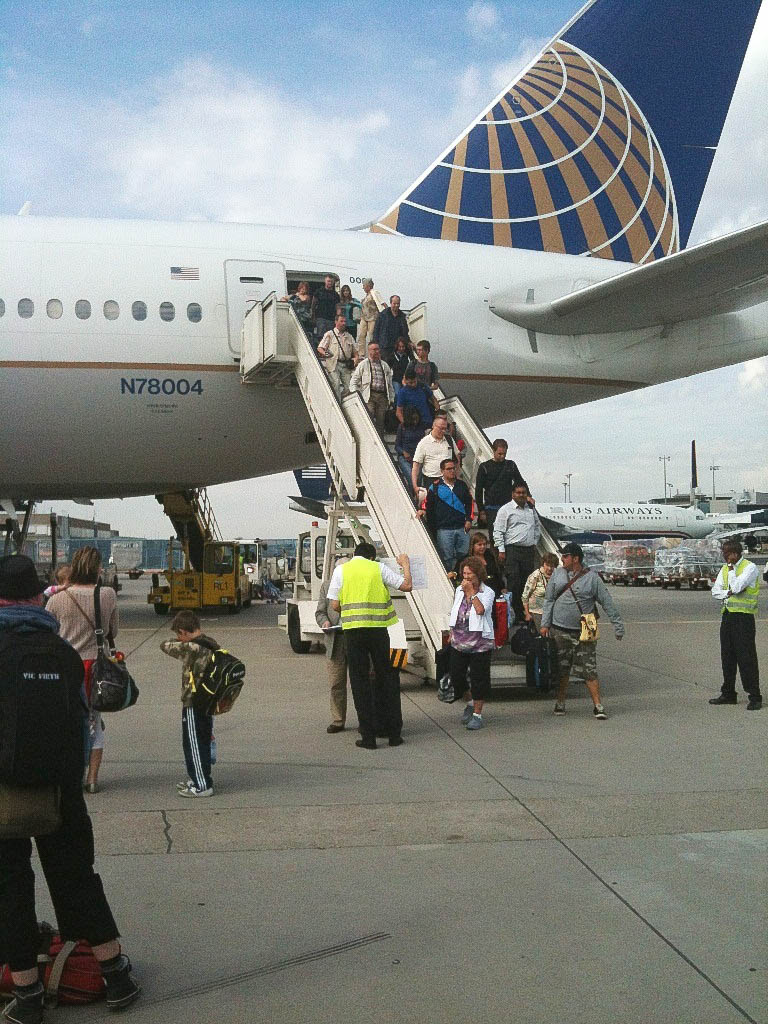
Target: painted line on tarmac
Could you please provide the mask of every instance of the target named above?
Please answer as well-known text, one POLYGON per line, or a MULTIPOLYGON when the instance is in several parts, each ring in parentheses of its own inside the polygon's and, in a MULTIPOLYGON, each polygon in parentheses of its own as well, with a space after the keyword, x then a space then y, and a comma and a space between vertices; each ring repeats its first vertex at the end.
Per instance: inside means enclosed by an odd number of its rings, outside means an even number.
POLYGON ((407 694, 411 703, 440 730, 515 802, 546 830, 553 839, 568 853, 606 890, 612 895, 730 1005, 750 1024, 760 1024, 742 1007, 680 948, 624 897, 594 868, 549 825, 518 796, 499 778, 495 775, 465 747, 437 720, 407 694))
POLYGON ((368 935, 332 946, 312 951, 279 961, 248 971, 195 986, 154 998, 142 1000, 140 1007, 160 1004, 192 998, 244 983, 257 978, 266 976, 304 964, 331 958, 341 954, 392 938, 391 933, 381 932, 368 935))

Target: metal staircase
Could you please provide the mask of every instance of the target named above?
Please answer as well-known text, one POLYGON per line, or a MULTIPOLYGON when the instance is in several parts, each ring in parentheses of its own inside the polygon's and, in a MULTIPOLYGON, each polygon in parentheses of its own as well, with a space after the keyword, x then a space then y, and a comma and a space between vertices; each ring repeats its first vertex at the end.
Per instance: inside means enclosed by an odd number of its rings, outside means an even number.
MULTIPOLYGON (((426 647, 439 651, 455 593, 432 541, 416 511, 412 499, 386 445, 378 434, 361 395, 354 393, 339 400, 289 303, 279 302, 274 293, 252 307, 245 316, 242 332, 241 377, 245 385, 290 386, 295 381, 300 390, 339 497, 343 501, 363 500, 389 557, 405 552, 423 566, 427 585, 406 595, 426 647)), ((457 396, 447 397, 438 391, 437 398, 455 424, 456 436, 465 442, 461 476, 473 487, 479 464, 492 456, 491 446, 485 434, 457 396)), ((413 311, 415 334, 425 328, 426 310, 424 304, 413 311)), ((542 538, 541 551, 557 549, 549 536, 542 538)))
POLYGON ((156 495, 157 499, 170 519, 191 566, 196 571, 203 571, 204 543, 222 539, 218 524, 206 490, 202 488, 156 495))

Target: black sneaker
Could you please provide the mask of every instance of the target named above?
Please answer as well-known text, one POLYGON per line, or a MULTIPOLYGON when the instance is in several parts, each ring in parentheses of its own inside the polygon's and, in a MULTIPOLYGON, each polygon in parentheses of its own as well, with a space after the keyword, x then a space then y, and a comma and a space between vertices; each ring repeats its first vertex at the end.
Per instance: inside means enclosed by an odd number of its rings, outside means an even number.
POLYGON ((716 697, 709 699, 708 703, 711 705, 733 705, 737 704, 737 699, 736 695, 725 695, 721 693, 716 697))
POLYGON ((108 968, 102 967, 102 973, 106 987, 106 1003, 109 1010, 120 1010, 128 1006, 135 1001, 141 991, 140 987, 131 977, 132 964, 126 955, 120 955, 120 960, 115 967, 108 968))
POLYGON ((750 698, 750 699, 747 705, 747 710, 751 711, 756 710, 760 710, 762 707, 762 698, 750 698))
POLYGON ((13 993, 14 998, 5 1008, 3 1014, 3 1020, 15 1024, 42 1024, 43 1018, 43 1012, 44 990, 42 984, 38 984, 34 991, 22 994, 15 988, 13 993))

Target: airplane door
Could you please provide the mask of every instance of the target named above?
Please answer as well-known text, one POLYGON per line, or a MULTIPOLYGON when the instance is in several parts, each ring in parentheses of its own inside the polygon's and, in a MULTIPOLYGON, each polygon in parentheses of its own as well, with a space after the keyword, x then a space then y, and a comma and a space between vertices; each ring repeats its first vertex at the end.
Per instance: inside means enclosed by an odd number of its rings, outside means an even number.
POLYGON ((230 352, 239 358, 241 351, 241 330, 245 314, 257 302, 264 299, 273 292, 281 299, 286 293, 286 277, 284 264, 274 261, 226 260, 224 264, 227 302, 228 342, 230 352))

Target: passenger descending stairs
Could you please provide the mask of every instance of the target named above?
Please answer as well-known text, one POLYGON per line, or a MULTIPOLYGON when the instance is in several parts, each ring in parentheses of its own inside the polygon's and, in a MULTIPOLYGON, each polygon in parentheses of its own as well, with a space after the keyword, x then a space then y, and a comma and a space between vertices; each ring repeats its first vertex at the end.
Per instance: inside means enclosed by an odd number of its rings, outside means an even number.
POLYGON ((158 501, 171 521, 192 568, 196 571, 202 571, 205 543, 215 540, 221 540, 221 534, 206 490, 202 488, 155 495, 158 501))
MULTIPOLYGON (((245 316, 242 333, 241 378, 245 385, 289 386, 295 377, 339 496, 345 494, 354 502, 364 492, 366 506, 390 558, 402 552, 422 561, 428 586, 415 589, 407 597, 425 643, 433 651, 440 650, 455 592, 422 521, 418 517, 411 497, 359 394, 350 394, 339 401, 289 303, 279 302, 274 294, 252 307, 245 316)), ((473 486, 479 464, 492 456, 491 445, 483 432, 457 397, 438 394, 439 402, 455 422, 457 436, 465 440, 463 476, 473 486)), ((426 311, 422 303, 414 328, 424 327, 426 311)), ((545 536, 540 550, 555 550, 554 542, 545 536)))

